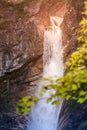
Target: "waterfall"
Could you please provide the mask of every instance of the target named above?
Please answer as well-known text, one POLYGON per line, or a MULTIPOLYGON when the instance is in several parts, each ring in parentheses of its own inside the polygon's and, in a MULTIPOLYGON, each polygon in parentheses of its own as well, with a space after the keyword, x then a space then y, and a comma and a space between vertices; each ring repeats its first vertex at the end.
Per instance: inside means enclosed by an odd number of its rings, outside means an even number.
MULTIPOLYGON (((44 78, 52 77, 53 79, 64 76, 63 75, 64 70, 63 59, 63 53, 62 38, 62 34, 61 30, 57 24, 55 24, 55 23, 57 19, 55 17, 55 19, 51 17, 51 24, 52 26, 47 29, 44 33, 44 43, 43 60, 43 78, 46 77, 44 78)), ((53 104, 51 102, 47 103, 47 99, 50 95, 51 94, 55 92, 54 90, 48 90, 44 93, 42 97, 40 97, 39 94, 40 91, 42 86, 47 84, 46 83, 46 82, 42 80, 38 83, 38 89, 37 96, 38 96, 41 98, 39 102, 35 104, 35 106, 31 109, 31 113, 29 115, 28 128, 26 129, 31 130, 58 130, 58 117, 60 109, 60 106, 51 105, 53 104)))

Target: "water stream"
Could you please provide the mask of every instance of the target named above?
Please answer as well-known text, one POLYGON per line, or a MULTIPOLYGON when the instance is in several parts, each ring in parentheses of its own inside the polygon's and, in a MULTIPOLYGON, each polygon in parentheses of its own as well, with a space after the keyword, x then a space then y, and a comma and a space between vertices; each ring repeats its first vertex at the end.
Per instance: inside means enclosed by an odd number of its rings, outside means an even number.
MULTIPOLYGON (((63 75, 64 70, 63 59, 63 54, 62 37, 62 32, 60 28, 59 29, 59 24, 58 20, 60 19, 52 18, 51 16, 51 25, 44 33, 44 42, 43 59, 43 76, 42 78, 50 77, 54 79, 57 77, 62 77, 63 75)), ((56 92, 53 90, 47 90, 41 98, 41 100, 37 103, 35 105, 31 110, 31 112, 29 116, 28 128, 26 129, 31 130, 58 130, 58 119, 60 110, 60 106, 56 106, 51 104, 53 103, 47 103, 47 98, 51 95, 49 94, 56 92)), ((45 81, 41 80, 38 84, 38 90, 36 94, 38 96, 41 89, 42 85, 46 84, 45 81)))

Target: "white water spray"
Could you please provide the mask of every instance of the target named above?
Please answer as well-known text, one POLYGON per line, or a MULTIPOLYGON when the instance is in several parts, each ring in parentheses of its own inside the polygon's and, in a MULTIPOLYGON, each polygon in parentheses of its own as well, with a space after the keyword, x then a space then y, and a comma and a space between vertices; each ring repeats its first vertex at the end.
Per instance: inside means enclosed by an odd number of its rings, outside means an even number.
MULTIPOLYGON (((43 69, 43 79, 44 77, 46 78, 53 77, 51 78, 55 79, 55 77, 62 77, 63 75, 64 69, 63 60, 63 56, 62 37, 62 33, 60 28, 59 28, 57 24, 56 26, 54 20, 56 20, 58 22, 56 18, 55 19, 51 17, 51 21, 52 27, 48 30, 45 31, 44 36, 44 44, 43 61, 44 64, 43 69)), ((46 92, 41 99, 31 110, 31 112, 29 116, 28 129, 29 130, 57 130, 58 126, 58 118, 60 109, 61 108, 54 105, 53 106, 51 102, 49 103, 47 103, 47 99, 50 95, 50 94, 54 92, 53 90, 47 90, 46 92)), ((45 85, 45 81, 42 80, 38 85, 39 86, 37 94, 38 95, 40 90, 41 90, 42 85, 45 85)))

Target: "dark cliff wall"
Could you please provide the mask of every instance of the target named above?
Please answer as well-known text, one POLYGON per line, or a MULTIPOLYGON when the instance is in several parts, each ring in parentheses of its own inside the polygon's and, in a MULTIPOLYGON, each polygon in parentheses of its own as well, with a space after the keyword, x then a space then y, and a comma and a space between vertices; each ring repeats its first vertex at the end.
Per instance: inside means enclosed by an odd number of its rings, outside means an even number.
MULTIPOLYGON (((65 61, 67 61, 71 53, 74 52, 79 45, 76 39, 77 37, 77 32, 76 34, 78 27, 79 23, 82 17, 82 14, 84 5, 82 0, 78 0, 74 1, 75 0, 69 0, 68 2, 67 9, 68 11, 66 12, 64 21, 62 26, 63 30, 63 42, 65 46, 64 53, 64 57, 65 61)), ((82 105, 78 104, 75 102, 71 101, 67 102, 68 101, 63 101, 59 118, 59 129, 57 130, 86 130, 87 128, 87 103, 85 103, 82 105)))
POLYGON ((62 107, 59 119, 59 126, 58 130, 87 130, 87 102, 81 105, 82 104, 77 104, 76 102, 68 101, 70 102, 64 101, 62 105, 62 107))

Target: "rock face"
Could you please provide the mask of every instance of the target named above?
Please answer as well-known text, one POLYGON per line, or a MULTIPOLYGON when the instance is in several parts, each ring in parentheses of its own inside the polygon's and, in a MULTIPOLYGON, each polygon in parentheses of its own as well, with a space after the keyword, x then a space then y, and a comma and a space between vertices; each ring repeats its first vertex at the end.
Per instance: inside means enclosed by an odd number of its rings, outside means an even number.
MULTIPOLYGON (((83 8, 83 4, 82 0, 76 0, 78 1, 70 0, 68 2, 67 11, 65 15, 65 18, 62 26, 63 30, 63 41, 65 42, 63 42, 65 46, 64 57, 65 61, 69 60, 68 59, 68 58, 73 51, 75 51, 75 50, 79 45, 76 39, 77 35, 76 37, 76 32, 78 28, 78 24, 81 19, 82 15, 83 8)), ((61 109, 59 120, 59 129, 57 130, 86 130, 87 128, 87 102, 82 105, 80 105, 75 102, 69 101, 70 102, 64 101, 63 102, 61 109)))
POLYGON ((71 53, 75 51, 78 46, 78 43, 76 39, 77 37, 77 32, 79 25, 79 23, 82 17, 82 13, 84 5, 82 1, 80 0, 75 0, 77 1, 73 0, 68 0, 66 7, 67 7, 67 11, 64 17, 64 20, 62 25, 63 35, 63 43, 65 47, 64 50, 64 60, 67 61, 71 53))
POLYGON ((64 101, 62 105, 62 107, 60 115, 59 125, 59 129, 57 130, 86 130, 87 128, 87 115, 86 117, 87 113, 87 102, 82 105, 78 104, 75 102, 70 102, 72 101, 68 102, 64 101))
POLYGON ((32 95, 35 93, 35 89, 37 88, 36 84, 36 80, 40 77, 42 72, 43 66, 42 56, 43 52, 43 39, 44 29, 48 26, 50 26, 50 16, 59 16, 63 17, 66 11, 66 4, 67 0, 63 0, 61 3, 61 0, 9 0, 0 0, 0 105, 0 130, 26 130, 26 119, 27 118, 18 116, 15 111, 18 101, 20 98, 28 95, 32 95))

